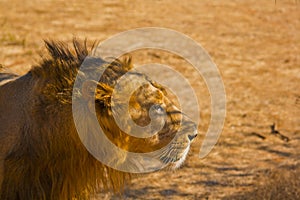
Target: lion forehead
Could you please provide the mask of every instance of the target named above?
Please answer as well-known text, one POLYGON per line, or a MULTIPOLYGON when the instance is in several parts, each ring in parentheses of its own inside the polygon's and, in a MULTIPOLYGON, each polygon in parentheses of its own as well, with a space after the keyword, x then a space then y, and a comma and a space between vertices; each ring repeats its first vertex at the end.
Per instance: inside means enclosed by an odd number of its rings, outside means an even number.
POLYGON ((154 103, 152 104, 162 103, 164 96, 163 92, 159 89, 155 87, 150 83, 146 83, 139 88, 133 93, 132 97, 136 99, 140 104, 149 104, 154 103))

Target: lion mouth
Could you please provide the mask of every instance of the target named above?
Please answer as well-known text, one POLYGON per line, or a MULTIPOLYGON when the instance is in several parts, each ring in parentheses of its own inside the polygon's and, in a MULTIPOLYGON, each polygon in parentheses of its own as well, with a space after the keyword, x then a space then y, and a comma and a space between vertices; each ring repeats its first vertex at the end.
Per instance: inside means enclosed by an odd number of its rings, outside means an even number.
POLYGON ((184 162, 188 154, 190 147, 189 145, 184 151, 180 159, 178 160, 174 163, 175 165, 173 169, 176 169, 180 167, 184 162))
POLYGON ((168 168, 172 169, 176 169, 180 167, 184 162, 188 154, 190 148, 190 144, 182 151, 178 152, 178 150, 176 149, 172 149, 167 153, 161 156, 160 159, 163 163, 167 165, 168 168))
POLYGON ((185 133, 185 134, 180 135, 173 143, 174 144, 170 144, 169 148, 167 149, 161 154, 160 159, 165 165, 166 163, 167 169, 169 169, 174 170, 180 168, 184 162, 189 152, 191 144, 197 135, 198 134, 197 129, 193 126, 189 126, 182 130, 182 133, 185 133), (187 137, 186 139, 183 139, 182 136, 187 137), (187 135, 186 133, 190 133, 193 133, 187 135), (181 141, 184 140, 186 141, 181 141))

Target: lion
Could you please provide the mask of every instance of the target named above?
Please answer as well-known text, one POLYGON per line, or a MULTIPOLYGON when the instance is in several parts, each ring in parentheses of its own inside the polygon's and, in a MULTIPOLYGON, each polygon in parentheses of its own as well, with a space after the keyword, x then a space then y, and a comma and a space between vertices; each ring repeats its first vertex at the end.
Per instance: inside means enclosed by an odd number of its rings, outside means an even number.
MULTIPOLYGON (((74 39, 72 49, 66 43, 49 40, 45 41, 45 45, 49 53, 40 63, 33 67, 26 75, 20 76, 13 74, 0 73, 0 192, 0 199, 8 199, 12 200, 21 199, 89 199, 91 195, 101 190, 111 190, 116 193, 122 192, 125 185, 129 182, 133 174, 115 169, 106 165, 95 158, 87 149, 79 137, 75 124, 78 123, 92 134, 89 124, 90 113, 95 110, 98 121, 108 139, 116 146, 129 152, 143 153, 156 151, 169 143, 170 149, 159 159, 173 169, 178 168, 185 160, 191 143, 197 135, 197 129, 196 124, 177 108, 175 100, 170 98, 166 89, 143 74, 133 70, 133 66, 130 56, 122 60, 116 59, 109 63, 98 57, 90 56, 92 49, 88 50, 87 43, 74 39), (138 125, 145 126, 151 122, 149 112, 150 108, 159 115, 163 110, 166 114, 165 122, 162 128, 154 135, 144 138, 135 137, 120 129, 114 119, 112 112, 114 105, 111 100, 116 81, 125 74, 131 74, 133 78, 138 77, 143 79, 145 83, 135 91, 130 98, 129 105, 129 112, 132 120, 138 125), (89 70, 105 70, 99 80, 95 79, 92 75, 79 69, 83 62, 87 65, 89 70), (75 101, 85 102, 75 112, 86 113, 78 119, 74 119, 72 113, 72 95, 75 101), (82 80, 81 88, 73 90, 76 77, 82 80), (180 128, 181 134, 176 135, 180 128)), ((126 159, 126 155, 111 155, 109 156, 122 162, 126 159)), ((119 105, 128 104, 119 98, 119 105)), ((126 120, 121 122, 126 124, 126 120)))

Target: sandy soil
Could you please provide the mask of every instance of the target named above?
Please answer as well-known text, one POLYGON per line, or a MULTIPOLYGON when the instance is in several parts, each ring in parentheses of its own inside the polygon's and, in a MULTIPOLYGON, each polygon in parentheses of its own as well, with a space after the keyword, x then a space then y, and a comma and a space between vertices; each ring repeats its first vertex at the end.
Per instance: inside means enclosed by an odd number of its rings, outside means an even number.
MULTIPOLYGON (((222 0, 214 1, 204 0, 200 1, 192 0, 187 3, 168 0, 144 1, 71 1, 26 1, 14 0, 8 1, 0 0, 0 63, 7 67, 9 71, 24 73, 33 65, 37 63, 44 51, 43 40, 50 38, 70 42, 74 36, 86 38, 90 41, 103 40, 119 32, 134 28, 153 26, 170 28, 186 34, 201 44, 209 53, 221 72, 227 94, 227 115, 223 131, 218 143, 210 154, 204 159, 198 159, 199 150, 210 120, 209 96, 203 80, 194 80, 194 85, 199 85, 197 96, 201 97, 201 123, 198 129, 201 135, 193 145, 185 164, 177 172, 163 171, 146 175, 134 180, 122 196, 115 196, 109 193, 97 195, 98 199, 271 199, 300 199, 300 31, 300 2, 289 0, 277 0, 276 4, 271 0, 254 1, 222 0), (290 140, 271 133, 270 126, 275 123, 275 129, 290 140)), ((133 54, 133 59, 137 62, 153 62, 166 63, 175 66, 188 76, 182 59, 166 53, 147 51, 133 54)))

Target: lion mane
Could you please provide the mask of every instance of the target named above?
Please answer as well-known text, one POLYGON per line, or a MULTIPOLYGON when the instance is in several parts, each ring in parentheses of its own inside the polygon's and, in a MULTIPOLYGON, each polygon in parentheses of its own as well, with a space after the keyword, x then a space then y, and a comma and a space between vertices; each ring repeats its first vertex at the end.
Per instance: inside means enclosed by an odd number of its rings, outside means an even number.
MULTIPOLYGON (((71 107, 67 106, 70 100, 71 89, 79 67, 88 54, 87 46, 74 39, 74 46, 75 52, 71 52, 64 43, 47 41, 46 46, 52 57, 45 58, 39 66, 35 66, 30 72, 18 79, 7 83, 0 89, 0 106, 1 116, 0 135, 1 143, 0 152, 1 172, 0 176, 1 192, 0 199, 69 199, 73 197, 82 198, 102 187, 119 192, 130 178, 130 174, 115 170, 104 165, 94 158, 81 143, 73 123, 71 107), (10 110, 9 114, 3 110, 10 110)), ((111 66, 118 65, 118 75, 127 72, 130 61, 122 62, 116 62, 111 66)), ((95 66, 104 63, 99 59, 94 61, 95 66)), ((104 78, 109 81, 111 77, 107 74, 104 78)))
MULTIPOLYGON (((80 42, 74 38, 72 51, 64 42, 44 41, 50 55, 44 58, 25 75, 18 77, 12 74, 0 73, 0 199, 8 199, 12 200, 23 199, 89 199, 90 195, 100 190, 112 190, 117 193, 123 190, 125 186, 130 180, 133 175, 110 168, 103 164, 91 155, 82 143, 77 133, 72 114, 72 95, 83 96, 82 91, 72 91, 76 75, 80 80, 95 79, 87 74, 78 71, 82 64, 88 65, 88 70, 101 70, 103 65, 107 67, 101 78, 97 87, 107 92, 113 87, 117 79, 132 69, 131 59, 127 58, 122 61, 116 60, 108 63, 99 58, 90 57, 86 42, 80 42)), ((141 146, 142 150, 132 149, 142 153, 144 148, 153 144, 154 138, 147 140, 130 139, 124 134, 114 128, 109 138, 117 145, 123 148, 128 149, 123 141, 131 141, 134 147, 141 146), (141 145, 136 144, 145 142, 141 145)), ((100 106, 108 107, 110 94, 95 93, 97 102, 100 106)), ((104 125, 113 126, 107 112, 100 111, 104 125)), ((171 120, 177 120, 178 111, 171 120)))

